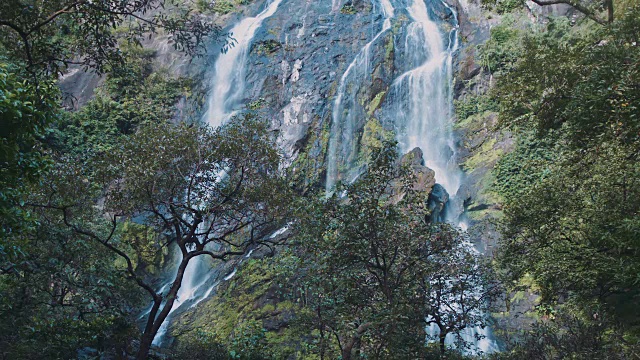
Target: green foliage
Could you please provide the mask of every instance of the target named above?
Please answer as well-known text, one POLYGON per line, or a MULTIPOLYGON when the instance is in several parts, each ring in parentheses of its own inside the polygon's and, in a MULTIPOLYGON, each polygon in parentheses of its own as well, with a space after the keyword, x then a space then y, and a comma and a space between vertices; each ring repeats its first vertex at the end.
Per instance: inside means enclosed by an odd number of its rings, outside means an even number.
MULTIPOLYGON (((137 331, 126 317, 132 306, 139 306, 139 293, 114 265, 115 256, 101 245, 76 234, 60 219, 58 210, 42 206, 31 206, 32 203, 47 204, 47 194, 34 184, 29 189, 31 193, 22 209, 30 211, 37 224, 31 228, 14 234, 6 240, 14 246, 19 246, 20 251, 9 253, 1 259, 14 265, 0 276, 0 287, 4 288, 0 295, 0 346, 3 350, 3 356, 20 359, 65 358, 84 347, 91 347, 102 351, 124 348, 137 331)), ((79 200, 80 196, 96 195, 88 183, 79 179, 78 168, 69 164, 44 174, 42 182, 53 185, 48 179, 55 180, 54 189, 68 199, 79 200)), ((82 216, 84 223, 97 231, 101 229, 101 217, 88 206, 82 216)), ((57 159, 60 165, 65 159, 57 159)))
POLYGON ((173 354, 172 358, 179 360, 228 360, 230 355, 227 349, 217 341, 217 337, 209 331, 199 329, 194 332, 193 336, 185 336, 181 338, 173 354))
POLYGON ((260 98, 248 104, 247 107, 250 110, 255 111, 260 109, 266 105, 266 101, 264 98, 260 98))
POLYGON ((595 359, 620 360, 633 358, 638 350, 638 345, 630 342, 628 337, 618 331, 612 331, 607 327, 608 319, 602 319, 600 314, 596 312, 589 318, 579 317, 566 309, 551 317, 549 320, 535 324, 532 328, 521 332, 518 341, 512 344, 508 344, 508 348, 502 353, 494 354, 488 358, 494 360, 543 359, 569 359, 586 360, 595 359))
POLYGON ((348 359, 358 355, 373 358, 423 358, 425 354, 425 326, 432 321, 442 328, 443 340, 445 335, 485 321, 480 309, 485 303, 472 300, 475 293, 491 298, 490 286, 483 290, 484 267, 468 248, 463 245, 463 237, 445 224, 433 225, 428 219, 427 194, 414 189, 415 174, 403 166, 398 167, 394 142, 384 141, 381 147, 373 150, 368 170, 352 184, 339 187, 330 199, 307 200, 300 206, 297 238, 301 252, 297 254, 300 277, 294 286, 299 290, 309 311, 299 320, 313 331, 314 352, 321 357, 348 359), (453 304, 461 301, 465 304, 457 307, 453 304), (466 310, 455 313, 456 308, 466 310), (343 199, 337 194, 345 194, 343 199))
POLYGON ((309 136, 303 149, 301 149, 293 164, 289 168, 289 173, 288 177, 292 183, 300 193, 304 193, 317 186, 323 181, 324 167, 324 158, 328 147, 330 134, 330 126, 328 122, 323 122, 321 128, 315 129, 309 131, 309 136))
POLYGON ((231 13, 239 10, 239 6, 249 4, 254 0, 197 0, 196 6, 199 11, 203 13, 214 13, 222 15, 231 13))
MULTIPOLYGON (((47 126, 56 119, 58 113, 57 108, 58 90, 52 83, 46 82, 41 83, 37 88, 27 82, 19 67, 7 62, 4 58, 0 57, 0 227, 0 240, 28 223, 29 214, 14 206, 23 200, 22 196, 24 189, 28 184, 36 181, 45 170, 47 163, 46 157, 42 153, 40 139, 45 133, 47 126)), ((0 256, 4 253, 4 247, 0 242, 0 256)))
POLYGON ((379 93, 375 95, 375 96, 371 101, 368 106, 367 112, 371 117, 375 111, 380 107, 381 103, 383 100, 386 93, 386 91, 383 91, 379 93))
POLYGON ((377 119, 371 118, 366 123, 364 127, 361 142, 360 158, 365 161, 369 159, 374 151, 379 151, 383 148, 384 142, 393 139, 393 133, 385 129, 377 119))
POLYGON ((181 97, 189 97, 191 84, 187 79, 171 77, 162 70, 151 73, 151 60, 147 55, 134 53, 127 56, 127 61, 112 70, 107 77, 106 83, 97 96, 77 112, 63 114, 55 129, 50 130, 49 141, 59 150, 78 156, 86 161, 98 155, 111 153, 121 140, 121 137, 133 134, 139 125, 156 124, 171 121, 176 115, 176 104, 181 97))
POLYGON ((510 17, 505 17, 501 23, 491 29, 491 35, 488 41, 481 45, 478 53, 479 63, 489 71, 493 73, 498 73, 508 71, 517 61, 522 51, 521 38, 522 31, 516 27, 518 20, 510 17))
POLYGON ((531 186, 543 180, 550 172, 557 160, 558 156, 556 146, 552 139, 539 138, 530 133, 524 133, 519 135, 514 151, 507 154, 502 157, 493 171, 495 178, 494 189, 509 202, 514 201, 526 193, 531 186))
POLYGON ((494 112, 498 110, 498 105, 492 98, 487 95, 480 95, 476 96, 469 96, 464 99, 460 100, 454 100, 454 104, 456 116, 459 120, 463 120, 473 115, 481 114, 487 111, 491 111, 494 112))
POLYGON ((256 43, 251 51, 255 51, 253 50, 254 48, 258 55, 271 55, 275 53, 282 48, 282 43, 276 40, 270 39, 271 40, 267 40, 256 43))
POLYGON ((523 0, 483 0, 481 1, 484 6, 494 10, 498 12, 499 14, 510 13, 524 6, 523 0))
MULTIPOLYGON (((498 80, 494 95, 500 102, 501 124, 519 136, 515 151, 501 160, 496 172, 497 188, 505 197, 502 247, 498 258, 508 275, 508 281, 514 284, 523 277, 532 278, 541 295, 541 305, 553 309, 559 304, 571 305, 579 320, 561 326, 580 334, 581 328, 595 326, 597 339, 586 337, 587 348, 611 346, 611 358, 624 358, 624 346, 635 347, 640 326, 640 312, 629 304, 635 303, 640 295, 637 281, 640 225, 637 214, 640 210, 639 178, 640 122, 637 105, 640 101, 640 70, 636 65, 640 60, 640 49, 637 45, 640 9, 636 8, 610 26, 594 29, 568 27, 565 23, 551 22, 545 32, 523 36, 523 53, 512 69, 498 80), (614 333, 625 337, 625 346, 611 337, 614 333), (594 316, 599 319, 597 325, 589 322, 594 316)), ((554 324, 549 326, 545 340, 552 354, 567 354, 559 357, 586 358, 580 347, 581 338, 567 341, 579 343, 572 349, 563 349, 562 340, 552 338, 554 324)), ((549 352, 528 343, 532 351, 549 352)))
MULTIPOLYGON (((156 124, 173 120, 178 99, 188 93, 189 83, 172 79, 162 72, 151 74, 149 54, 132 49, 127 50, 126 61, 117 68, 112 67, 101 93, 85 107, 74 113, 65 113, 58 109, 56 87, 40 80, 37 88, 20 76, 19 67, 3 64, 0 71, 3 87, 0 93, 7 102, 0 105, 3 124, 2 203, 2 235, 0 239, 0 312, 0 344, 3 354, 12 358, 65 358, 86 346, 102 352, 122 351, 138 334, 132 319, 140 302, 140 289, 123 275, 127 264, 94 239, 71 230, 62 215, 66 215, 69 222, 94 234, 109 234, 103 217, 94 206, 103 195, 102 178, 97 178, 102 161, 122 146, 123 140, 144 124, 156 124)), ((120 244, 142 274, 152 274, 158 271, 151 263, 158 264, 166 250, 158 245, 158 234, 139 224, 125 223, 117 229, 114 244, 120 244)))
POLYGON ((211 9, 212 12, 222 14, 227 14, 232 12, 235 10, 235 6, 232 2, 224 0, 213 1, 213 6, 211 9))
POLYGON ((357 10, 352 4, 345 4, 341 9, 341 11, 339 11, 343 14, 352 15, 357 14, 358 11, 357 10))
POLYGON ((638 93, 632 84, 638 69, 622 65, 637 58, 637 49, 630 45, 636 40, 626 31, 635 31, 633 23, 626 19, 611 27, 591 31, 587 28, 571 31, 566 22, 552 21, 545 32, 523 36, 523 52, 512 71, 502 78, 495 91, 495 98, 500 99, 502 121, 513 127, 522 124, 535 124, 538 130, 558 129, 563 125, 568 127, 563 134, 571 134, 576 146, 588 146, 590 141, 600 134, 614 135, 612 131, 620 127, 619 131, 634 133, 634 129, 619 125, 617 120, 634 117, 635 108, 629 103, 638 93), (540 66, 548 62, 555 66, 540 66))
POLYGON ((32 76, 29 80, 37 83, 40 77, 46 79, 51 75, 56 76, 71 64, 78 64, 102 72, 109 71, 108 67, 116 65, 123 60, 118 46, 123 43, 133 44, 139 46, 142 40, 151 34, 161 31, 169 35, 175 47, 191 55, 200 54, 205 48, 205 41, 208 36, 218 37, 219 28, 182 3, 168 0, 158 0, 120 1, 116 3, 105 1, 90 2, 80 1, 71 3, 61 0, 27 3, 17 0, 8 0, 0 3, 0 12, 3 16, 0 20, 0 46, 6 50, 10 59, 25 64, 25 68, 32 76), (155 11, 168 5, 171 5, 171 10, 155 11))
POLYGON ((204 342, 204 346, 215 344, 225 351, 229 359, 282 359, 292 357, 303 358, 306 353, 300 345, 307 333, 307 328, 296 327, 292 320, 297 312, 302 311, 299 306, 286 299, 283 293, 290 289, 287 277, 293 274, 280 265, 290 261, 290 255, 285 251, 275 258, 253 259, 241 264, 235 276, 227 283, 222 285, 216 295, 206 301, 197 312, 185 315, 175 327, 178 334, 178 351, 188 358, 194 342, 204 342))
MULTIPOLYGON (((534 1, 535 4, 542 7, 559 4, 565 4, 572 7, 574 11, 581 13, 584 17, 594 21, 602 26, 612 22, 617 17, 613 15, 620 13, 624 14, 625 10, 621 12, 618 8, 626 9, 630 4, 628 0, 616 0, 614 5, 614 1, 604 0, 576 0, 572 1, 552 2, 546 1, 534 1)), ((531 9, 531 5, 524 0, 481 0, 482 5, 487 9, 498 12, 500 14, 513 12, 525 8, 530 11, 536 8, 531 9)))
MULTIPOLYGON (((123 144, 99 164, 99 175, 103 180, 101 188, 105 190, 104 210, 109 214, 117 214, 122 219, 144 218, 144 223, 167 238, 166 244, 175 244, 180 250, 178 270, 167 294, 162 294, 163 302, 157 301, 159 295, 153 294, 155 302, 147 321, 149 325, 142 338, 142 343, 150 346, 152 340, 174 302, 189 263, 195 256, 206 256, 215 262, 224 262, 244 254, 248 248, 275 241, 267 237, 287 215, 290 195, 279 168, 280 156, 266 121, 247 116, 243 118, 235 118, 219 128, 212 129, 205 125, 197 125, 162 123, 141 125, 135 134, 124 139, 123 144), (118 182, 119 186, 110 186, 114 182, 118 182), (153 316, 159 310, 161 315, 153 316)), ((149 292, 150 287, 141 273, 129 266, 127 270, 136 281, 149 292)), ((124 239, 116 232, 116 238, 111 243, 130 264, 130 259, 121 254, 130 244, 123 243, 124 239)), ((142 345, 138 356, 145 356, 149 348, 142 345)), ((155 252, 161 252, 164 246, 154 246, 155 252)), ((112 217, 113 225, 117 224, 117 219, 112 217)))

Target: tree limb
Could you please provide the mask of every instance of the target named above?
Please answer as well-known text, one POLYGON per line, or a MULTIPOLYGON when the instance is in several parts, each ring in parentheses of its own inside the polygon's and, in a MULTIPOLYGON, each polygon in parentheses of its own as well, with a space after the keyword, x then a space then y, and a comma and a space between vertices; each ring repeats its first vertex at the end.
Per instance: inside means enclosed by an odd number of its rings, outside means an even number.
MULTIPOLYGON (((606 25, 607 21, 599 17, 590 9, 585 6, 574 0, 531 0, 536 4, 540 6, 545 6, 559 4, 564 4, 569 5, 577 10, 582 13, 589 18, 601 25, 606 25)), ((611 5, 610 10, 611 8, 611 12, 613 8, 611 5)), ((612 21, 612 13, 610 21, 612 21)))

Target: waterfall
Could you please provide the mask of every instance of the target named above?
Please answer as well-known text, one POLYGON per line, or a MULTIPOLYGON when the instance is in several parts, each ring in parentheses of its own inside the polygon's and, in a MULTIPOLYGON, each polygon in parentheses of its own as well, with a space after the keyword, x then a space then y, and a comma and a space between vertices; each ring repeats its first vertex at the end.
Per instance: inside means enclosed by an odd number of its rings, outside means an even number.
POLYGON ((460 185, 461 171, 455 160, 453 135, 451 131, 452 105, 451 85, 452 79, 452 57, 458 46, 456 27, 451 31, 449 44, 445 48, 444 40, 436 23, 430 17, 425 2, 421 0, 415 0, 407 10, 413 22, 408 26, 405 42, 405 58, 413 68, 398 77, 391 86, 396 115, 394 121, 400 149, 404 153, 416 147, 423 149, 425 165, 435 171, 436 182, 442 185, 450 194, 455 195, 460 185))
MULTIPOLYGON (((204 262, 204 256, 200 256, 191 260, 185 270, 182 283, 177 295, 176 299, 167 317, 153 340, 153 344, 157 346, 161 345, 170 323, 170 318, 173 312, 181 307, 184 303, 189 303, 189 307, 195 306, 207 297, 216 284, 208 287, 207 291, 201 291, 201 289, 208 279, 205 275, 211 268, 204 262)), ((172 283, 172 279, 163 286, 160 292, 168 290, 172 283)), ((176 256, 180 259, 181 253, 176 246, 176 256)))
MULTIPOLYGON (((397 11, 406 10, 409 20, 404 33, 404 46, 403 63, 406 70, 393 81, 387 98, 383 104, 386 124, 394 128, 401 152, 405 153, 418 146, 422 149, 426 166, 435 171, 436 182, 445 188, 450 196, 444 217, 446 221, 466 228, 466 224, 458 222, 461 211, 460 200, 456 198, 462 179, 462 171, 457 163, 455 145, 452 129, 453 107, 452 73, 453 56, 458 49, 458 24, 457 13, 442 0, 442 5, 450 11, 454 18, 454 27, 446 35, 431 17, 425 0, 409 0, 408 7, 403 0, 380 0, 380 12, 384 19, 381 30, 359 51, 340 78, 332 109, 332 119, 327 159, 326 194, 332 194, 337 181, 341 179, 353 181, 361 171, 357 163, 358 143, 355 132, 358 120, 367 116, 358 102, 357 95, 361 86, 367 86, 370 74, 370 56, 371 48, 381 36, 391 28, 391 22, 397 11)), ((471 354, 493 352, 499 350, 488 328, 467 328, 461 334, 462 338, 471 345, 471 354)), ((428 334, 437 338, 439 329, 434 325, 427 328, 428 334)), ((450 334, 445 341, 450 346, 454 346, 454 335, 450 334)), ((469 242, 465 246, 474 247, 469 242)))
POLYGON ((211 81, 211 91, 208 101, 208 105, 204 120, 212 127, 220 126, 239 111, 243 104, 243 99, 247 61, 253 38, 256 32, 261 26, 263 21, 275 14, 282 0, 272 0, 265 9, 256 16, 243 19, 234 26, 229 32, 236 43, 217 59, 214 68, 214 75, 211 81))
MULTIPOLYGON (((455 146, 452 130, 453 107, 452 76, 452 58, 458 47, 458 22, 456 12, 443 1, 443 5, 450 10, 454 17, 455 25, 449 33, 446 41, 437 25, 431 18, 424 0, 413 0, 407 11, 413 22, 408 26, 405 41, 405 58, 413 68, 400 75, 392 85, 392 96, 395 116, 393 120, 401 152, 405 153, 416 147, 420 147, 423 151, 426 166, 435 171, 436 182, 443 186, 451 195, 447 206, 446 221, 455 224, 459 224, 456 194, 461 184, 462 172, 456 161, 455 146)), ((491 336, 490 328, 465 328, 460 335, 466 343, 471 344, 470 354, 497 352, 497 345, 491 336)), ((431 338, 437 338, 440 329, 433 323, 427 330, 431 338)), ((454 334, 449 334, 445 340, 449 346, 455 346, 454 334)), ((475 251, 471 243, 463 244, 475 251)))
POLYGON ((358 91, 348 90, 348 84, 364 84, 366 79, 370 74, 370 53, 372 45, 391 28, 391 19, 394 15, 394 8, 389 0, 381 0, 381 11, 384 18, 381 30, 358 52, 341 77, 332 107, 332 117, 327 162, 326 191, 328 195, 333 191, 338 179, 338 167, 339 163, 338 156, 339 146, 342 145, 341 153, 347 166, 348 177, 353 178, 358 177, 358 170, 353 166, 357 156, 356 141, 353 141, 357 118, 364 116, 362 112, 358 111, 359 107, 357 96, 358 91))
MULTIPOLYGON (((255 33, 261 26, 264 20, 274 15, 283 0, 272 0, 257 16, 245 18, 236 24, 229 32, 233 38, 235 44, 217 58, 214 67, 214 75, 211 80, 211 90, 203 120, 210 126, 214 128, 226 123, 242 106, 248 55, 255 33)), ((153 344, 157 346, 161 345, 169 326, 172 313, 184 306, 191 308, 210 296, 218 283, 210 281, 212 277, 212 269, 205 256, 197 256, 190 261, 185 271, 182 283, 169 314, 153 340, 153 344)), ((169 288, 174 280, 170 280, 158 291, 161 293, 169 288)), ((180 259, 182 255, 177 247, 175 258, 180 259)), ((235 274, 235 270, 223 280, 228 280, 235 274)), ((200 225, 205 227, 205 222, 200 225)))

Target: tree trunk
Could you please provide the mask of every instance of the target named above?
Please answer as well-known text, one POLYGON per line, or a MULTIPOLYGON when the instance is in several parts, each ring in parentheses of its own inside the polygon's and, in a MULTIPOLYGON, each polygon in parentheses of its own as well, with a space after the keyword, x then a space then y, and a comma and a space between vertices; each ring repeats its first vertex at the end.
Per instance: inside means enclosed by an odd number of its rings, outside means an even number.
POLYGON ((357 328, 355 333, 353 337, 343 346, 341 350, 342 360, 350 360, 352 356, 352 351, 355 345, 359 346, 359 342, 364 333, 367 331, 371 324, 369 323, 364 323, 357 328))
POLYGON ((351 358, 351 347, 343 349, 342 348, 341 355, 341 359, 344 360, 350 360, 351 358))
POLYGON ((440 346, 440 350, 442 354, 444 354, 446 349, 445 344, 446 334, 443 335, 441 331, 439 338, 440 346))
POLYGON ((140 347, 136 356, 136 360, 146 360, 148 357, 153 340, 155 336, 155 334, 148 333, 144 333, 141 339, 140 346, 140 347))
POLYGON ((159 309, 161 302, 156 302, 149 315, 149 318, 141 339, 140 346, 136 356, 136 360, 147 360, 153 340, 157 334, 162 324, 166 319, 173 306, 182 282, 186 268, 190 259, 185 252, 182 260, 179 266, 178 271, 169 292, 166 297, 166 301, 157 317, 155 315, 159 309))

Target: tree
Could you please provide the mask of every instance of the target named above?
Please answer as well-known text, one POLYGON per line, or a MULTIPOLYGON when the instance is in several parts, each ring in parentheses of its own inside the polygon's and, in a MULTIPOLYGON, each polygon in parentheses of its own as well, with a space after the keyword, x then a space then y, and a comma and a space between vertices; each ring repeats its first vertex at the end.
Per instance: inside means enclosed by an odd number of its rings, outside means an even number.
POLYGON ((197 54, 204 49, 206 36, 219 36, 219 28, 202 17, 180 2, 169 0, 114 1, 68 0, 56 0, 40 2, 25 2, 17 0, 10 0, 0 3, 0 46, 14 61, 23 63, 32 75, 32 80, 38 81, 39 76, 51 74, 56 76, 68 66, 74 64, 102 72, 108 64, 117 64, 121 59, 119 48, 121 41, 137 44, 145 37, 160 30, 170 35, 177 49, 184 50, 190 55, 197 54))
MULTIPOLYGON (((1 358, 63 358, 86 346, 102 352, 122 355, 137 330, 131 313, 144 305, 134 284, 127 281, 116 255, 98 243, 70 231, 55 211, 28 204, 46 204, 48 199, 36 196, 50 193, 53 173, 74 186, 59 187, 55 195, 59 203, 71 203, 84 197, 87 223, 99 223, 104 215, 90 207, 102 195, 99 186, 103 178, 96 178, 101 160, 121 147, 127 136, 131 136, 143 123, 148 127, 173 120, 175 116, 175 102, 188 91, 189 83, 183 79, 173 79, 160 72, 150 74, 148 57, 134 49, 126 48, 124 64, 108 75, 96 98, 77 112, 70 113, 59 110, 56 85, 40 81, 38 94, 20 66, 2 63, 1 109, 2 115, 2 160, 0 166, 0 222, 2 226, 0 237, 0 337, 1 358), (60 169, 66 166, 76 172, 63 177, 60 169)), ((145 262, 158 265, 164 258, 149 256, 145 243, 152 241, 141 235, 156 233, 143 225, 126 222, 117 229, 123 242, 137 246, 125 246, 139 271, 145 271, 145 262), (136 237, 143 239, 141 245, 135 241, 136 237)))
MULTIPOLYGON (((46 158, 42 152, 39 141, 44 136, 46 127, 57 117, 57 105, 56 98, 57 90, 52 83, 42 83, 40 87, 40 94, 36 94, 34 87, 25 80, 24 75, 17 66, 8 63, 0 56, 0 191, 0 255, 4 255, 3 239, 29 223, 28 214, 13 205, 18 202, 24 188, 39 177, 47 163, 46 158)), ((13 264, 0 260, 0 271, 8 271, 13 264)))
POLYGON ((288 192, 279 170, 279 154, 264 122, 249 118, 235 120, 214 131, 204 126, 190 125, 155 124, 143 127, 126 140, 120 149, 111 154, 106 154, 96 178, 103 180, 98 184, 81 186, 82 179, 78 168, 68 162, 51 174, 50 185, 42 190, 41 199, 49 199, 45 204, 32 206, 57 210, 65 224, 76 233, 103 246, 123 260, 124 270, 129 278, 151 297, 152 305, 144 327, 137 358, 146 359, 154 338, 172 308, 189 262, 197 256, 206 256, 215 261, 225 261, 244 254, 252 246, 269 245, 270 239, 266 236, 276 230, 286 209, 288 192), (157 252, 170 245, 178 246, 181 256, 176 274, 167 293, 158 293, 129 251, 135 245, 122 236, 121 227, 124 220, 140 221, 153 228, 160 237, 151 237, 144 247, 157 252), (73 201, 57 198, 56 193, 75 193, 79 196, 73 201), (104 220, 99 223, 95 221, 101 213, 104 220))
POLYGON ((128 319, 130 308, 140 307, 140 293, 126 278, 115 264, 116 256, 100 245, 75 234, 63 224, 56 212, 41 208, 29 210, 34 221, 27 230, 15 231, 4 245, 8 245, 1 261, 12 264, 0 277, 0 359, 54 359, 69 358, 82 348, 91 348, 97 351, 122 356, 136 331, 135 324, 128 319))
MULTIPOLYGON (((614 22, 614 5, 613 0, 530 0, 534 3, 540 6, 548 6, 562 4, 570 6, 587 17, 588 18, 601 25, 605 25, 614 22), (606 16, 601 15, 606 10, 606 16)), ((518 7, 526 7, 526 1, 520 0, 511 1, 495 0, 483 0, 482 2, 486 5, 497 7, 500 12, 509 11, 518 7)))
POLYGON ((473 315, 487 305, 483 296, 470 296, 469 292, 480 288, 483 283, 470 283, 483 274, 481 268, 473 266, 479 260, 462 244, 463 238, 449 226, 428 221, 428 194, 417 187, 415 174, 407 166, 398 166, 395 144, 387 141, 382 148, 373 151, 368 170, 353 183, 339 188, 331 198, 314 202, 310 207, 303 207, 298 236, 301 251, 301 286, 305 303, 308 309, 307 324, 317 332, 319 357, 350 359, 360 355, 370 358, 421 358, 425 356, 425 327, 428 321, 437 321, 443 325, 444 335, 461 331, 465 327, 483 323, 484 317, 473 315))
POLYGON ((640 196, 638 192, 640 136, 637 104, 640 100, 640 72, 637 65, 640 59, 640 48, 637 41, 640 10, 636 7, 607 27, 580 31, 565 27, 563 34, 554 26, 541 34, 524 37, 522 55, 511 71, 498 80, 494 95, 500 102, 500 122, 519 136, 516 149, 499 162, 496 174, 499 189, 505 189, 505 216, 502 231, 504 238, 499 256, 500 263, 507 272, 509 283, 516 284, 525 277, 532 278, 541 296, 541 304, 550 311, 572 307, 584 319, 607 319, 607 328, 614 333, 636 334, 638 330, 640 313, 628 304, 634 303, 640 295, 637 284, 640 223, 637 215, 640 208, 640 196))
POLYGON ((438 329, 437 339, 439 343, 441 352, 445 353, 445 341, 449 334, 455 335, 458 344, 463 348, 470 346, 466 342, 461 333, 466 329, 487 326, 487 314, 493 301, 501 294, 502 286, 496 281, 491 268, 487 262, 483 260, 469 242, 456 230, 445 224, 441 224, 431 237, 450 245, 446 250, 438 251, 424 260, 429 262, 430 269, 421 283, 423 290, 426 294, 425 316, 427 325, 435 324, 438 329), (442 240, 437 238, 447 238, 442 240))
POLYGON ((596 359, 619 360, 633 359, 638 354, 638 344, 625 340, 625 334, 618 329, 611 329, 609 320, 598 317, 586 318, 569 312, 563 311, 557 313, 547 321, 535 323, 532 327, 521 332, 518 341, 510 344, 505 351, 493 355, 491 359, 499 360, 538 359, 542 360, 551 359, 578 359, 583 360, 596 359))

